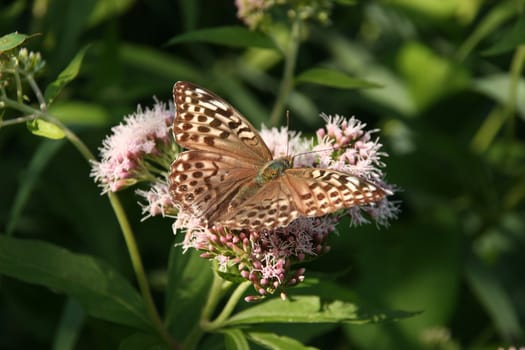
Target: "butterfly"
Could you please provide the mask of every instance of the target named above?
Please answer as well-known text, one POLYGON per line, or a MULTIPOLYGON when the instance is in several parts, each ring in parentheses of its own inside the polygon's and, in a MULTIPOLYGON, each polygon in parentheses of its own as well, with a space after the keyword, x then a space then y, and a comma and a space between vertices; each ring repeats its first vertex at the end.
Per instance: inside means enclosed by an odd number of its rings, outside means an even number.
POLYGON ((169 177, 170 193, 180 212, 197 218, 209 227, 215 225, 239 230, 246 229, 256 231, 286 226, 299 217, 317 217, 336 212, 345 208, 377 202, 384 198, 387 191, 368 181, 341 171, 311 167, 293 168, 293 157, 288 156, 274 159, 268 147, 252 124, 227 102, 210 91, 189 82, 179 81, 174 86, 173 91, 176 113, 173 130, 176 142, 188 150, 179 153, 172 165, 169 177))

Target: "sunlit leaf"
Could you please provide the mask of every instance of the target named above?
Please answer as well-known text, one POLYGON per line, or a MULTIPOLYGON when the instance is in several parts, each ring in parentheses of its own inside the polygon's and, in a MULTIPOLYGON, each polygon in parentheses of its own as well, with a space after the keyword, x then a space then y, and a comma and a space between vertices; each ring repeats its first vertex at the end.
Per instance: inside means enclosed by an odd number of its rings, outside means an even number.
POLYGON ((0 37, 0 54, 6 51, 12 50, 13 49, 21 45, 28 39, 35 36, 36 35, 29 35, 23 34, 16 32, 14 32, 0 37))
POLYGON ((396 319, 413 316, 418 313, 397 311, 374 313, 366 313, 359 309, 355 304, 338 301, 323 303, 318 296, 297 296, 290 300, 273 299, 269 300, 233 315, 225 324, 230 325, 250 324, 259 323, 288 323, 292 322, 305 323, 364 323, 377 322, 396 319))
POLYGON ((29 131, 35 135, 45 137, 51 139, 61 139, 65 137, 65 134, 63 130, 54 124, 39 118, 30 120, 25 123, 29 131))
POLYGON ((50 106, 49 113, 61 121, 69 125, 73 124, 75 125, 98 126, 107 124, 110 119, 109 113, 101 105, 77 101, 70 100, 66 102, 56 103, 50 106))
POLYGON ((292 338, 278 335, 274 333, 264 332, 249 332, 248 334, 251 340, 256 343, 268 349, 275 350, 314 350, 318 348, 303 345, 298 341, 292 338))

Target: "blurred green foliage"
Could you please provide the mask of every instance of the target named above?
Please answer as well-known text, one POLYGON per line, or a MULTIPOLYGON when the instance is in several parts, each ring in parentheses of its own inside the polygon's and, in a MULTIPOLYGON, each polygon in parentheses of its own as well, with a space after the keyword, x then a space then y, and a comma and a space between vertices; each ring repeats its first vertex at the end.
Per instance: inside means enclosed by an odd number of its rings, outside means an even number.
MULTIPOLYGON (((378 230, 371 225, 350 230, 342 223, 330 253, 307 266, 307 278, 319 274, 337 274, 337 283, 351 289, 360 303, 375 308, 422 311, 418 316, 396 322, 362 325, 285 325, 279 330, 320 349, 492 349, 525 344, 525 253, 525 158, 524 1, 516 0, 395 0, 387 1, 357 1, 349 6, 336 1, 329 26, 312 25, 305 30, 295 73, 313 71, 299 80, 288 100, 291 128, 312 134, 322 123, 318 113, 355 115, 381 131, 380 136, 390 156, 387 160, 389 181, 401 186, 402 215, 388 229, 378 230), (354 87, 368 81, 374 88, 351 90, 326 86, 326 77, 318 69, 330 69, 347 75, 349 80, 337 75, 333 86, 354 87)), ((68 125, 95 151, 110 128, 136 109, 136 104, 151 105, 154 97, 168 102, 174 81, 189 80, 213 90, 237 107, 255 124, 267 123, 281 76, 282 56, 265 46, 211 44, 180 35, 196 29, 241 25, 233 1, 99 0, 72 1, 19 0, 0 4, 0 33, 41 33, 25 43, 32 51, 40 51, 48 66, 38 79, 45 83, 52 82, 77 53, 89 44, 79 74, 58 96, 52 112, 68 125)), ((0 229, 3 235, 41 240, 101 259, 133 281, 128 255, 110 206, 89 176, 89 166, 68 143, 31 137, 24 126, 0 128, 0 229)), ((116 349, 131 329, 84 315, 74 300, 50 290, 8 277, 0 278, 0 349, 116 349)), ((131 190, 120 194, 133 223, 145 263, 162 305, 170 250, 174 243, 169 220, 151 219, 144 222, 131 190)), ((149 347, 150 338, 134 335, 128 342, 149 347)), ((222 348, 212 344, 217 335, 205 339, 210 348, 222 348)), ((173 333, 177 334, 176 320, 168 320, 173 333)), ((235 345, 237 336, 233 330, 227 337, 235 345)), ((265 333, 254 333, 251 337, 266 338, 265 333)), ((168 296, 175 291, 168 285, 168 296)))

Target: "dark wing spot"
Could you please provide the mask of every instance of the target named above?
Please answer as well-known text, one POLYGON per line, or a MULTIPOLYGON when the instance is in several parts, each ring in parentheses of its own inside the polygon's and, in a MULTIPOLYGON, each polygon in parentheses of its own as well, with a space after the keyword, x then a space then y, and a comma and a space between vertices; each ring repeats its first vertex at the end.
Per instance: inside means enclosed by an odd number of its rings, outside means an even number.
POLYGON ((212 127, 216 128, 222 124, 220 120, 214 118, 214 119, 208 124, 212 127))

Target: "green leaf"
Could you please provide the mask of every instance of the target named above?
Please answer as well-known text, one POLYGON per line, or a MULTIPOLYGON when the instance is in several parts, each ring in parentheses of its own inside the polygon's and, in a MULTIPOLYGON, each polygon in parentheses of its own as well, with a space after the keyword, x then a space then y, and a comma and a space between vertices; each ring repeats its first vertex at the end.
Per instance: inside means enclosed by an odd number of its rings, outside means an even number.
POLYGON ((35 240, 25 240, 0 236, 0 273, 30 283, 41 285, 58 292, 64 293, 75 298, 85 309, 87 313, 95 317, 121 324, 147 330, 150 326, 143 301, 135 289, 120 274, 107 264, 93 257, 74 253, 49 243, 35 240))
POLYGON ((197 30, 185 33, 169 40, 166 45, 173 45, 182 43, 201 42, 216 44, 233 47, 254 47, 270 49, 277 49, 272 39, 260 32, 251 31, 243 27, 237 26, 225 26, 223 27, 216 27, 197 30))
POLYGON ((80 304, 72 298, 69 298, 65 304, 60 323, 57 329, 52 348, 54 350, 72 350, 76 348, 77 342, 86 318, 85 313, 80 304))
POLYGON ((98 104, 89 103, 77 101, 69 101, 62 103, 54 103, 49 109, 49 113, 61 121, 69 125, 98 126, 106 125, 110 119, 110 114, 103 107, 98 104))
POLYGON ((21 45, 28 39, 37 35, 31 35, 21 34, 17 32, 14 32, 0 37, 0 54, 4 53, 3 52, 11 50, 21 45))
POLYGON ((520 16, 512 29, 508 31, 503 32, 500 39, 491 47, 481 53, 487 56, 498 55, 513 50, 518 46, 525 43, 525 16, 520 16))
POLYGON ((66 85, 74 79, 78 75, 84 57, 89 47, 90 46, 86 46, 78 52, 65 69, 61 72, 56 80, 52 82, 46 87, 44 95, 45 95, 45 99, 48 104, 51 104, 56 97, 66 85))
POLYGON ((339 71, 323 68, 312 68, 302 73, 294 80, 299 83, 311 83, 333 87, 346 89, 367 88, 378 88, 383 86, 379 84, 352 77, 339 71))
POLYGON ((290 300, 273 299, 247 309, 236 314, 224 323, 229 326, 234 325, 241 325, 263 323, 290 323, 294 322, 301 323, 355 323, 359 324, 364 323, 377 322, 413 316, 418 313, 410 312, 395 311, 376 313, 366 313, 358 309, 355 304, 343 302, 338 300, 330 302, 323 303, 319 297, 315 296, 297 296, 290 300))
MULTIPOLYGON (((495 74, 491 75, 486 75, 473 81, 473 89, 484 94, 493 99, 502 105, 508 103, 509 88, 511 83, 511 77, 507 74, 495 74)), ((518 95, 516 99, 516 109, 521 118, 525 120, 525 79, 521 78, 518 82, 518 95)))
POLYGON ((237 329, 226 329, 220 332, 224 334, 226 349, 229 350, 249 350, 250 348, 247 340, 245 334, 241 330, 236 328, 237 329))
POLYGON ((251 340, 256 343, 263 346, 268 349, 275 350, 314 350, 318 348, 306 346, 298 341, 292 338, 278 335, 274 333, 264 332, 249 332, 248 334, 251 340))
POLYGON ((212 267, 211 262, 206 259, 201 258, 198 251, 194 250, 189 251, 183 254, 181 245, 176 245, 172 247, 168 268, 168 284, 166 296, 166 325, 171 332, 175 339, 182 340, 187 336, 200 319, 200 313, 206 302, 213 277, 212 267))
POLYGON ((37 119, 30 120, 25 123, 29 131, 35 135, 44 137, 56 140, 64 138, 65 134, 63 130, 54 124, 39 118, 37 119))
POLYGON ((108 1, 100 0, 96 2, 95 6, 90 14, 88 23, 89 27, 93 27, 106 20, 113 17, 118 17, 131 7, 136 1, 134 0, 118 0, 108 1))
POLYGON ((419 110, 423 110, 446 96, 450 96, 469 86, 470 82, 470 72, 464 67, 448 57, 440 55, 424 43, 420 42, 406 42, 401 50, 399 50, 397 60, 397 66, 404 77, 412 97, 419 110))
POLYGON ((490 35, 503 23, 516 14, 516 4, 510 1, 503 1, 505 2, 496 3, 492 8, 480 22, 472 33, 464 42, 458 50, 458 57, 462 60, 468 56, 481 40, 490 35))
POLYGON ((168 350, 169 348, 162 340, 155 336, 150 334, 139 333, 135 333, 122 341, 119 345, 119 350, 168 350))

